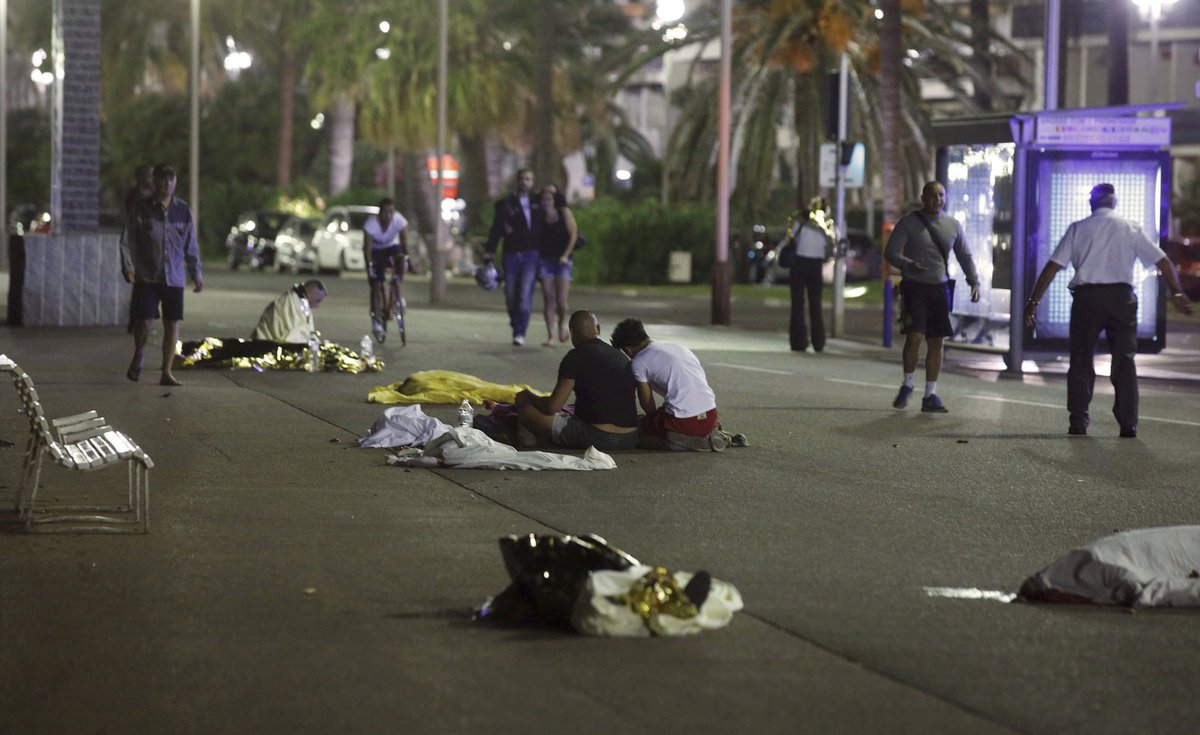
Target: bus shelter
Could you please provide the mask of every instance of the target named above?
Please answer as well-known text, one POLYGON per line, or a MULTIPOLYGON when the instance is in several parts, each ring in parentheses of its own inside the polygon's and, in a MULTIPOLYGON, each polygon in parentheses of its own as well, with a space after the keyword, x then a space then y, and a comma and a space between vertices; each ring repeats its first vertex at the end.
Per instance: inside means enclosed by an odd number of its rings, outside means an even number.
MULTIPOLYGON (((956 331, 946 344, 1002 354, 1010 371, 1020 372, 1023 359, 1067 353, 1071 295, 1067 287, 1074 270, 1070 267, 1058 275, 1039 306, 1037 327, 1027 328, 1022 321, 1022 308, 1031 287, 1070 223, 1090 215, 1088 196, 1093 185, 1103 182, 1114 183, 1118 199, 1117 214, 1140 224, 1151 238, 1160 241, 1167 236, 1171 185, 1171 118, 1150 116, 1151 109, 1130 107, 1049 111, 936 122, 937 179, 947 185, 947 212, 961 222, 980 278, 981 301, 972 304, 961 268, 952 259, 949 276, 965 283, 955 289, 951 316, 956 331)), ((1154 354, 1164 348, 1166 292, 1159 285, 1157 270, 1137 264, 1134 284, 1138 299, 1138 350, 1154 354)))

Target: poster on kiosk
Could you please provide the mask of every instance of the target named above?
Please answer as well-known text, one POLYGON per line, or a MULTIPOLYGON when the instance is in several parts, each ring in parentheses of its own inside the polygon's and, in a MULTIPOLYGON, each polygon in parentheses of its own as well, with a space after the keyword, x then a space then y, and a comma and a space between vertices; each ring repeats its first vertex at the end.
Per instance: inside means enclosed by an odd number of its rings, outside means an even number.
MULTIPOLYGON (((1089 192, 1099 182, 1113 183, 1117 193, 1117 214, 1140 224, 1152 241, 1159 242, 1167 235, 1171 167, 1169 118, 1113 114, 1105 110, 1062 111, 1014 116, 1001 126, 998 119, 945 126, 938 154, 938 176, 947 186, 947 212, 961 222, 980 277, 981 300, 972 304, 966 287, 956 288, 952 310, 955 334, 948 342, 987 351, 1025 355, 1067 353, 1071 295, 1068 286, 1074 268, 1059 273, 1040 303, 1036 328, 1025 327, 1012 303, 1021 304, 1069 225, 1090 215, 1089 192)), ((1153 353, 1163 350, 1166 329, 1165 296, 1156 269, 1136 265, 1134 286, 1138 300, 1138 352, 1153 353)), ((964 275, 953 261, 950 276, 962 280, 964 275)))

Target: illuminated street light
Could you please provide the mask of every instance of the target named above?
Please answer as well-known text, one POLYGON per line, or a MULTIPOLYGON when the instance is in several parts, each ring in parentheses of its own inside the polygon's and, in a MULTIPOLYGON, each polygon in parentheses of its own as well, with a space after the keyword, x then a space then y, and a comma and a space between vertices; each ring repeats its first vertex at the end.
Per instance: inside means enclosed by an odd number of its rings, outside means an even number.
POLYGON ((1148 16, 1151 33, 1151 63, 1152 87, 1154 98, 1150 101, 1155 102, 1159 101, 1160 79, 1156 69, 1160 63, 1159 44, 1159 22, 1164 6, 1173 5, 1177 0, 1132 0, 1144 17, 1148 16))
POLYGON ((323 128, 325 120, 324 114, 319 112, 314 117, 310 123, 311 129, 318 130, 323 128))
POLYGON ((252 65, 252 57, 248 52, 239 50, 235 41, 231 36, 226 36, 226 46, 228 51, 223 61, 225 70, 230 73, 231 77, 236 78, 239 73, 252 65))
POLYGON ((658 0, 656 10, 656 17, 665 24, 672 24, 682 18, 686 11, 684 0, 658 0))
POLYGON ((378 59, 382 60, 386 60, 390 58, 390 50, 387 48, 381 47, 376 49, 375 50, 375 54, 378 59))
POLYGON ((32 55, 32 63, 34 67, 39 68, 46 60, 48 56, 46 50, 39 48, 32 55))
POLYGON ((380 32, 386 34, 390 32, 391 25, 388 21, 384 20, 379 23, 379 28, 380 32))

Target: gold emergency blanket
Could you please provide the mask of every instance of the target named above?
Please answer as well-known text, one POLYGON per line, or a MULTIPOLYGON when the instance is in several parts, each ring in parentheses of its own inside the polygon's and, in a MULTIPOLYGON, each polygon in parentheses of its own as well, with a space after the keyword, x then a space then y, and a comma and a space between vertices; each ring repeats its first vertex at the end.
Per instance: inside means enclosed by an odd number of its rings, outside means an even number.
MULTIPOLYGON (((201 340, 181 342, 177 350, 176 366, 187 368, 209 368, 220 367, 238 369, 315 371, 307 345, 235 338, 219 338, 209 337, 201 340)), ((357 373, 382 371, 384 362, 374 358, 365 359, 356 352, 333 342, 325 341, 320 346, 319 371, 357 373)))
POLYGON ((489 382, 468 374, 451 371, 432 370, 413 373, 402 382, 384 386, 377 386, 369 391, 368 402, 383 404, 458 404, 465 399, 474 404, 481 404, 485 399, 500 403, 514 403, 516 394, 525 389, 541 396, 548 395, 527 385, 505 385, 489 382))

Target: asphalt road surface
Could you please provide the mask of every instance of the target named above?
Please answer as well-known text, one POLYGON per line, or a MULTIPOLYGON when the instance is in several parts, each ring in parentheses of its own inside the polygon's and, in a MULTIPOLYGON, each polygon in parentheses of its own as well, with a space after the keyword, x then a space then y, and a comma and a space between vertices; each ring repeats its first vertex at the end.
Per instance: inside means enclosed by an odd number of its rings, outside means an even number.
MULTIPOLYGON (((1002 603, 970 591, 1014 593, 1023 579, 1071 548, 1119 529, 1200 523, 1194 450, 1200 437, 1200 388, 1194 380, 1196 356, 1185 344, 1165 369, 1186 379, 1143 381, 1139 439, 1118 440, 1108 383, 1098 380, 1091 437, 1067 438, 1064 382, 1055 369, 1012 380, 972 355, 957 355, 938 384, 948 415, 890 408, 899 379, 898 350, 881 350, 867 338, 833 340, 823 355, 790 353, 786 346, 786 309, 772 303, 736 304, 733 328, 705 326, 706 300, 579 290, 571 305, 597 311, 605 335, 621 317, 642 316, 653 338, 689 345, 704 362, 726 429, 747 434, 751 446, 710 455, 637 452, 618 454, 616 471, 588 473, 406 470, 386 466, 383 452, 349 448, 383 410, 364 401, 368 389, 425 369, 461 370, 498 382, 551 386, 565 347, 542 348, 536 313, 529 347, 511 347, 500 295, 454 282, 447 307, 427 307, 427 284, 412 284, 407 348, 392 336, 379 350, 388 365, 381 375, 179 371, 185 387, 155 386, 154 335, 142 384, 124 380, 130 341, 122 328, 0 328, 0 349, 30 370, 51 416, 96 408, 153 455, 153 532, 146 537, 0 535, 0 733, 154 733, 609 732, 632 729, 678 733, 807 732, 1103 733, 1190 731, 1200 719, 1200 626, 1194 610, 1143 611, 1002 603), (593 531, 646 562, 710 573, 738 587, 747 605, 729 628, 686 639, 608 640, 534 630, 499 630, 469 622, 469 610, 508 583, 495 542, 502 534, 593 531)), ((183 338, 248 335, 264 305, 289 284, 284 276, 213 271, 202 295, 188 293, 183 338)), ((316 315, 325 337, 354 347, 367 329, 363 280, 329 278, 331 294, 316 315)), ((26 429, 11 391, 0 391, 1 495, 15 489, 26 429)), ((44 494, 98 493, 122 487, 121 470, 77 474, 46 470, 44 494)), ((452 406, 430 406, 427 412, 450 421, 452 406)))

